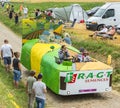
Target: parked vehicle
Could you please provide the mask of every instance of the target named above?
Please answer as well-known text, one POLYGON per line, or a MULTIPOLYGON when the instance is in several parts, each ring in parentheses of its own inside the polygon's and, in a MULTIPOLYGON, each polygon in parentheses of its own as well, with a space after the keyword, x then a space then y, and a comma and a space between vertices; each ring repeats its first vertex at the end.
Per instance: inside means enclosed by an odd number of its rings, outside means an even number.
POLYGON ((100 30, 103 26, 104 25, 108 26, 112 25, 110 26, 115 26, 119 24, 120 22, 120 2, 110 2, 112 3, 107 3, 100 8, 95 14, 86 21, 86 27, 87 29, 96 30, 100 30))
POLYGON ((120 34, 120 24, 116 26, 116 31, 119 35, 120 34))
POLYGON ((101 6, 97 6, 95 7, 90 10, 86 11, 87 15, 90 16, 94 15, 100 7, 101 6))

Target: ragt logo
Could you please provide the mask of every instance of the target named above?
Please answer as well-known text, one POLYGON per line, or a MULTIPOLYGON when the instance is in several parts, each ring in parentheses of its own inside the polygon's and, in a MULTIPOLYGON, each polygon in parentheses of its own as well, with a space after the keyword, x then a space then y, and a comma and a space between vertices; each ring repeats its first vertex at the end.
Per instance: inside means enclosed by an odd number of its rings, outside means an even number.
POLYGON ((74 72, 67 73, 65 78, 64 82, 69 83, 75 83, 76 80, 86 80, 90 79, 94 80, 99 79, 99 80, 105 78, 109 78, 112 73, 112 71, 106 71, 108 72, 102 71, 104 72, 94 72, 84 73, 86 72, 82 73, 83 72, 79 73, 72 73, 74 72))
POLYGON ((64 82, 69 83, 75 83, 77 76, 77 74, 73 74, 73 72, 69 72, 71 73, 67 73, 66 77, 64 81, 64 82))

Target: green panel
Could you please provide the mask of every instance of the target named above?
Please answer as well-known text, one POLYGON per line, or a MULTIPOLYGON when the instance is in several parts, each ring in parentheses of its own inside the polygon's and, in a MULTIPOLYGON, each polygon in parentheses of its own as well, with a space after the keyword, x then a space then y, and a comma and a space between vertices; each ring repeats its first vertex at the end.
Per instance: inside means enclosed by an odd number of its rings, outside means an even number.
POLYGON ((30 70, 31 68, 31 50, 33 46, 37 41, 38 43, 38 39, 32 39, 34 40, 30 40, 25 43, 22 47, 21 56, 21 61, 22 65, 26 67, 26 68, 30 70))
POLYGON ((55 50, 50 52, 49 52, 43 56, 41 64, 41 70, 40 70, 43 74, 43 80, 46 84, 48 87, 49 88, 54 92, 57 94, 59 93, 59 82, 60 80, 59 73, 62 71, 66 72, 72 69, 72 66, 64 66, 63 64, 59 64, 55 63, 55 59, 54 56, 58 57, 58 50, 60 49, 55 50))
POLYGON ((75 52, 80 53, 80 51, 74 47, 72 46, 67 46, 67 48, 75 52))

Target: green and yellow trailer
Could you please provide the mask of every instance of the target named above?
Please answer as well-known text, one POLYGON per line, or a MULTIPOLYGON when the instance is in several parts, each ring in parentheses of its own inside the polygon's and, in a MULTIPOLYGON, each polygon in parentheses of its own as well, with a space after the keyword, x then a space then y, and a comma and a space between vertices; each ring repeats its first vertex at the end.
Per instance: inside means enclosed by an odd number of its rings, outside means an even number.
MULTIPOLYGON (((61 46, 61 44, 55 43, 43 43, 39 42, 39 39, 31 39, 33 40, 28 40, 22 47, 21 59, 21 63, 29 70, 35 70, 36 72, 36 76, 40 73, 44 74, 43 75, 43 80, 46 84, 48 88, 56 94, 63 95, 74 95, 91 93, 95 93, 106 92, 111 91, 112 87, 111 85, 112 79, 111 81, 112 77, 113 68, 110 66, 102 62, 95 60, 94 60, 91 62, 76 62, 74 63, 70 61, 65 61, 65 62, 60 64, 56 63, 56 58, 58 58, 58 51, 60 50, 61 46), (55 49, 51 49, 52 46, 55 49)), ((67 48, 71 55, 74 55, 79 54, 79 50, 71 46, 67 45, 67 48)))

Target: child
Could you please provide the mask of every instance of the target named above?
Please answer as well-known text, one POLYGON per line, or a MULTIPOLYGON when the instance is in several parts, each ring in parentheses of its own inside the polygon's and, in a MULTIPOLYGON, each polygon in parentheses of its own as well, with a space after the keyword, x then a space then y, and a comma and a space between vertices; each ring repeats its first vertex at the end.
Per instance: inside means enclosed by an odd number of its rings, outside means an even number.
POLYGON ((21 64, 19 59, 20 55, 20 53, 18 52, 14 52, 15 59, 14 57, 13 62, 13 66, 14 80, 14 85, 17 89, 18 87, 21 74, 21 64))

